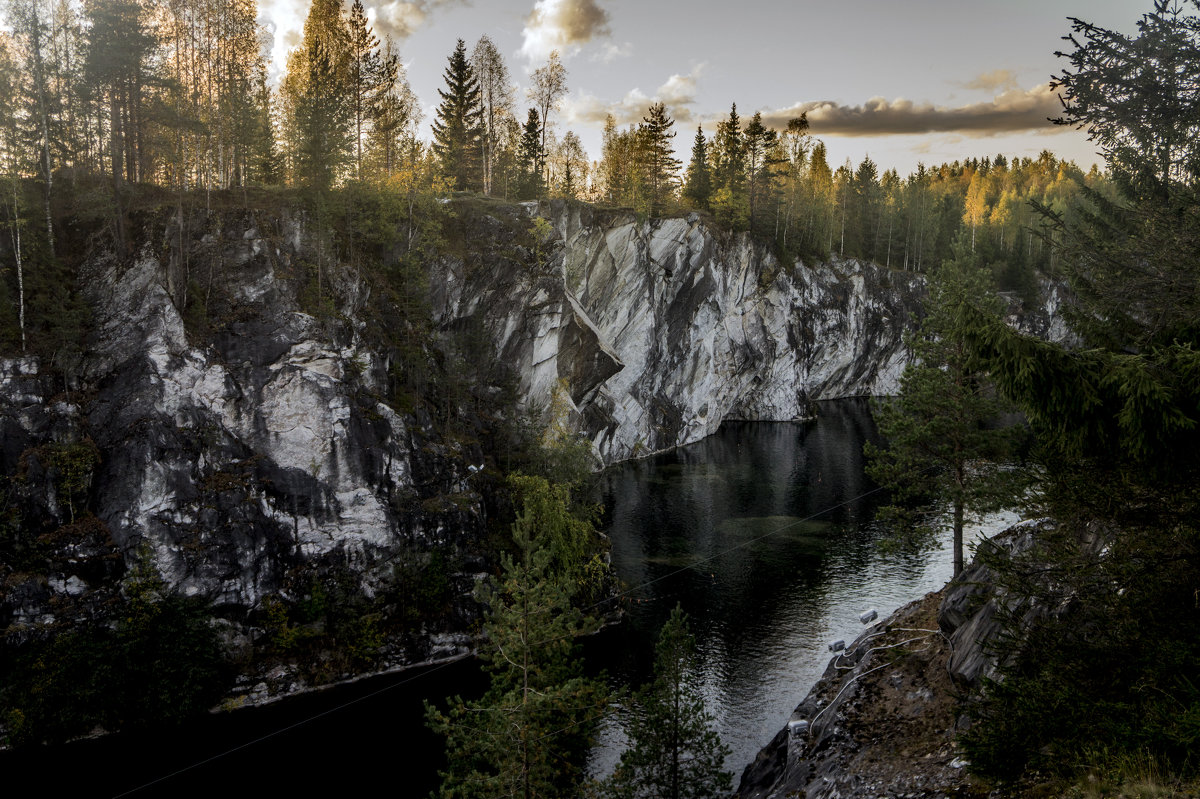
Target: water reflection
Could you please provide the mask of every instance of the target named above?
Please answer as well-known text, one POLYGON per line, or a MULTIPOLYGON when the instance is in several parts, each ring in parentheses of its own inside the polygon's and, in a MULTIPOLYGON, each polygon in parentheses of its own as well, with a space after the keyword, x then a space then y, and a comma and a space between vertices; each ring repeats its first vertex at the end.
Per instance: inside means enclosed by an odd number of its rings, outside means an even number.
MULTIPOLYGON (((857 635, 859 612, 873 606, 883 613, 942 585, 951 573, 948 542, 927 558, 884 561, 873 548, 878 532, 869 522, 882 496, 863 475, 862 444, 876 435, 864 402, 823 403, 818 420, 803 424, 731 423, 707 440, 665 456, 614 467, 600 477, 600 499, 606 504, 615 571, 631 590, 627 622, 585 642, 590 669, 606 668, 613 683, 640 682, 648 674, 656 634, 677 600, 687 609, 698 641, 703 690, 723 738, 734 750, 727 765, 738 772, 779 728, 828 663, 827 642, 857 635)), ((111 796, 150 784, 135 796, 293 795, 429 795, 443 761, 440 740, 423 727, 422 699, 481 694, 486 681, 473 663, 380 678, 285 702, 273 707, 205 719, 178 730, 116 736, 30 752, 0 753, 0 771, 9 787, 42 786, 57 794, 111 796)), ((622 746, 620 724, 611 722, 593 761, 598 772, 610 767, 622 746)))
MULTIPOLYGON (((952 571, 947 540, 927 557, 883 560, 874 546, 880 532, 870 519, 885 496, 864 474, 863 444, 877 437, 866 403, 855 401, 821 404, 819 418, 809 423, 726 423, 714 437, 671 454, 611 468, 603 475, 599 494, 607 509, 614 568, 630 590, 628 621, 588 645, 591 667, 605 667, 614 683, 639 682, 649 674, 654 638, 676 601, 689 613, 697 640, 704 692, 723 739, 733 748, 728 766, 739 770, 780 727, 828 662, 828 642, 858 635, 858 613, 874 606, 884 613, 943 585, 952 571)), ((592 768, 601 773, 611 766, 622 744, 620 721, 609 724, 592 768)))

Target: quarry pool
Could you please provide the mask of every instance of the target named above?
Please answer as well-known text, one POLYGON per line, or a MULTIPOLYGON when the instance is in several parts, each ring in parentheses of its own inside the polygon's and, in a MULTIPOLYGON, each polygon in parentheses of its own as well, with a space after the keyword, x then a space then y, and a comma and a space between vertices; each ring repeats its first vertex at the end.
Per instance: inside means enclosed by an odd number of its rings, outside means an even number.
MULTIPOLYGON (((614 566, 629 591, 627 622, 588 644, 591 666, 605 665, 613 682, 637 683, 649 674, 654 639, 677 601, 689 615, 698 644, 697 663, 704 693, 722 739, 732 750, 726 765, 738 775, 780 728, 828 664, 830 641, 851 640, 861 631, 860 613, 876 608, 881 616, 947 582, 952 570, 948 535, 935 550, 920 557, 881 557, 875 544, 882 533, 872 517, 886 497, 864 474, 863 443, 877 438, 866 401, 820 402, 816 420, 800 423, 725 423, 714 437, 666 455, 613 467, 602 475, 601 493, 607 508, 614 566)), ((592 765, 596 773, 610 769, 624 744, 619 715, 609 720, 592 765)))
MULTIPOLYGON (((714 437, 672 453, 614 466, 598 477, 597 498, 606 505, 605 525, 612 542, 612 560, 627 594, 625 622, 585 642, 589 671, 605 670, 614 685, 646 679, 658 630, 677 601, 688 612, 698 644, 697 670, 719 733, 732 750, 727 765, 736 774, 776 732, 826 666, 830 641, 854 638, 862 628, 858 614, 874 607, 881 615, 944 584, 951 572, 949 541, 923 557, 882 558, 875 547, 881 531, 871 519, 883 496, 863 474, 862 444, 877 436, 865 401, 821 402, 816 420, 793 423, 726 423, 714 437)), ((7 785, 92 796, 359 795, 377 791, 400 797, 425 797, 437 784, 441 743, 424 729, 422 702, 458 693, 472 697, 483 689, 483 679, 475 665, 462 662, 423 671, 377 678, 261 708, 210 718, 180 730, 150 734, 124 734, 33 752, 0 754, 0 773, 7 785)), ((608 716, 590 768, 604 774, 615 762, 624 741, 619 712, 608 716)))

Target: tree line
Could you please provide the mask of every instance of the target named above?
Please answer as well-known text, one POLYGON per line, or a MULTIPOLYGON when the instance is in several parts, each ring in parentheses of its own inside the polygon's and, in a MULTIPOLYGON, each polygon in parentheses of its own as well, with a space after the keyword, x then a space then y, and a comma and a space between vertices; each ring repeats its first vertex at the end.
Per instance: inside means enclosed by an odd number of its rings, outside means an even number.
POLYGON ((486 34, 470 48, 461 39, 448 59, 430 143, 416 135, 422 112, 409 84, 395 44, 374 34, 361 0, 316 0, 309 10, 300 44, 289 56, 285 76, 276 89, 268 81, 265 31, 258 22, 255 0, 177 0, 161 7, 139 0, 11 0, 5 10, 11 33, 0 33, 0 85, 13 100, 0 114, 0 161, 6 175, 37 179, 46 235, 53 246, 55 181, 79 175, 105 176, 117 194, 124 183, 148 183, 186 191, 284 184, 324 190, 353 181, 386 181, 417 172, 450 188, 516 200, 559 196, 630 206, 651 216, 693 208, 708 212, 723 225, 773 239, 788 253, 867 258, 897 268, 921 270, 945 258, 958 227, 968 226, 988 253, 1050 269, 1053 249, 1029 231, 1036 225, 1029 200, 1064 210, 1081 184, 1103 180, 1045 152, 1036 159, 982 159, 919 169, 905 179, 870 160, 831 167, 824 144, 810 136, 803 116, 774 131, 757 112, 745 121, 734 106, 709 137, 697 128, 686 170, 673 147, 674 124, 664 103, 651 104, 640 122, 621 131, 611 115, 606 122, 600 159, 592 162, 574 131, 557 132, 554 118, 567 91, 567 72, 556 51, 532 75, 523 113, 518 107, 517 91, 501 52, 486 34))

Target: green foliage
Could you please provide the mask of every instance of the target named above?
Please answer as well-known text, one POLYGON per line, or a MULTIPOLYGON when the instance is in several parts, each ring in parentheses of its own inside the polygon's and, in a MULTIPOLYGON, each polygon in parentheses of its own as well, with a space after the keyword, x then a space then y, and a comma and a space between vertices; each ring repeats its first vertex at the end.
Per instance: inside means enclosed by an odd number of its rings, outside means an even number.
POLYGON ((91 314, 81 293, 75 263, 51 254, 44 225, 38 226, 35 215, 39 210, 36 186, 30 181, 18 181, 16 199, 8 186, 0 195, 0 263, 5 264, 0 270, 0 355, 34 354, 61 373, 70 375, 77 366, 91 314), (19 234, 24 295, 26 346, 22 354, 18 300, 20 291, 16 271, 13 267, 17 238, 12 234, 18 225, 21 229, 19 234))
POLYGON ((47 453, 46 466, 53 477, 59 500, 68 507, 70 523, 75 521, 77 506, 81 509, 86 506, 94 470, 100 461, 99 449, 89 437, 80 441, 68 443, 51 445, 47 453))
POLYGON ((931 275, 926 315, 908 342, 913 359, 902 374, 899 398, 877 405, 878 426, 888 444, 882 449, 869 444, 865 449, 870 460, 867 474, 890 490, 895 504, 888 509, 894 531, 911 545, 922 546, 931 542, 933 530, 950 526, 954 535, 954 576, 963 569, 963 525, 967 517, 1017 502, 1025 486, 1024 471, 1006 468, 1005 461, 1011 458, 1019 428, 996 426, 1008 407, 995 396, 984 373, 975 368, 962 321, 965 307, 982 317, 995 318, 1000 308, 989 291, 986 274, 973 256, 964 253, 931 275))
POLYGON ((33 642, 6 652, 0 678, 12 743, 19 745, 62 741, 87 733, 98 725, 109 730, 180 723, 210 708, 228 688, 230 675, 205 603, 174 596, 160 597, 160 587, 151 581, 131 583, 114 630, 97 622, 42 641, 33 642))
POLYGON ((464 40, 458 39, 444 74, 446 89, 438 91, 441 101, 437 110, 437 118, 433 124, 433 148, 441 163, 442 173, 457 190, 478 190, 482 185, 483 172, 482 168, 483 110, 480 88, 470 61, 467 57, 464 40))
POLYGON ((545 268, 548 248, 552 240, 554 232, 552 224, 544 217, 539 216, 534 219, 529 231, 534 243, 534 261, 541 268, 545 268))
POLYGON ((362 594, 356 576, 345 567, 333 567, 319 574, 303 573, 288 588, 289 597, 274 595, 263 599, 260 619, 266 635, 258 642, 269 656, 293 662, 314 682, 325 682, 370 668, 377 663, 387 634, 428 618, 421 616, 417 608, 409 606, 411 598, 402 594, 403 584, 379 597, 369 599, 362 594))
POLYGON ((518 166, 517 195, 518 199, 529 200, 541 198, 545 192, 545 183, 544 176, 546 156, 542 140, 542 126, 537 108, 530 108, 518 143, 518 166))
POLYGON ((670 140, 676 135, 673 129, 674 120, 667 116, 665 104, 660 102, 652 104, 639 129, 644 171, 643 183, 646 188, 645 211, 653 217, 661 214, 674 194, 680 162, 674 156, 670 140))
POLYGON ((708 210, 710 198, 712 193, 712 178, 708 155, 708 143, 704 136, 702 127, 698 126, 682 192, 683 197, 695 208, 701 210, 708 210))
MULTIPOLYGON (((1001 654, 1008 659, 1003 681, 989 683, 981 702, 970 711, 977 721, 962 740, 974 768, 992 778, 1011 781, 1031 769, 1066 778, 1101 750, 1108 761, 1148 754, 1178 774, 1197 776, 1194 753, 1200 742, 1200 622, 1196 614, 1195 575, 1200 564, 1200 534, 1194 524, 1195 498, 1179 499, 1186 504, 1170 526, 1137 524, 1133 507, 1118 516, 1119 529, 1081 531, 1074 522, 1043 538, 1036 550, 1012 563, 997 563, 1003 588, 1040 606, 1063 609, 1026 630, 1019 619, 1007 619, 1009 629, 1023 631, 1001 645, 1001 654), (1099 535, 1106 546, 1080 547, 1080 542, 1099 535)), ((1103 489, 1085 487, 1090 478, 1079 474, 1072 482, 1074 489, 1084 494, 1103 489)))
POLYGON ((580 507, 573 502, 571 486, 561 483, 553 483, 543 477, 522 475, 518 473, 508 477, 508 484, 513 494, 515 503, 520 508, 513 526, 513 537, 518 543, 526 537, 538 548, 547 551, 552 577, 560 582, 572 596, 585 588, 586 566, 602 544, 593 526, 599 513, 593 506, 580 507))
POLYGON ((415 625, 427 620, 439 618, 445 614, 453 595, 453 586, 450 578, 453 570, 453 563, 442 550, 437 549, 424 556, 414 552, 399 559, 393 573, 394 585, 392 590, 403 622, 409 625, 415 625))
POLYGON ((533 480, 525 483, 524 510, 512 529, 518 555, 504 555, 500 582, 481 584, 477 598, 488 608, 480 657, 491 676, 489 689, 480 700, 451 699, 445 712, 427 703, 427 722, 434 731, 446 737, 448 761, 440 794, 444 797, 557 796, 575 794, 594 727, 607 701, 602 682, 583 677, 575 638, 599 626, 574 607, 554 560, 573 546, 568 540, 573 529, 565 496, 533 480))
POLYGON ((599 794, 609 799, 701 799, 728 795, 731 788, 731 774, 722 768, 730 750, 720 740, 713 727, 714 722, 695 683, 692 664, 695 642, 688 628, 687 616, 678 604, 661 632, 656 646, 654 679, 634 694, 630 709, 628 731, 630 744, 612 775, 599 786, 599 794))
POLYGON ((1035 770, 1071 780, 1075 766, 1103 771, 1123 762, 1148 759, 1171 773, 1195 777, 1200 664, 1196 587, 1200 573, 1200 506, 1195 499, 1200 421, 1200 315, 1195 268, 1200 248, 1200 205, 1194 131, 1197 103, 1186 78, 1200 61, 1200 19, 1182 15, 1183 4, 1158 2, 1132 38, 1075 20, 1071 65, 1058 82, 1067 89, 1065 121, 1086 126, 1105 152, 1116 191, 1085 190, 1086 205, 1073 210, 1046 204, 1040 209, 1077 301, 1069 319, 1086 345, 1075 350, 1019 336, 994 320, 968 314, 969 342, 1000 387, 1027 414, 1046 470, 1043 507, 1060 527, 1028 555, 994 567, 1008 594, 1056 612, 1043 619, 1010 618, 998 649, 1004 679, 986 686, 965 744, 977 769, 998 779, 1030 779, 1035 770))

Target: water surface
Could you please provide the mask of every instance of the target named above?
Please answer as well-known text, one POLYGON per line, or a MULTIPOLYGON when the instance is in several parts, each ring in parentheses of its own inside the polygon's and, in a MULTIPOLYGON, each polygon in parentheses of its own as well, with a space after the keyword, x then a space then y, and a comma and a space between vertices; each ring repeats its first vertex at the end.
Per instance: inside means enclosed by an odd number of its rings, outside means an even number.
MULTIPOLYGON (((699 643, 698 664, 704 692, 722 738, 733 748, 727 766, 736 773, 768 742, 827 665, 829 641, 857 636, 859 612, 876 607, 881 615, 944 584, 951 572, 948 540, 927 557, 890 559, 879 557, 875 544, 881 532, 870 520, 883 495, 863 474, 862 444, 877 436, 865 403, 821 403, 819 418, 807 423, 728 423, 707 440, 663 456, 615 466, 599 476, 599 497, 605 504, 614 568, 628 589, 626 622, 585 642, 589 670, 607 669, 612 683, 639 682, 648 676, 656 633, 678 601, 689 614, 699 643)), ((103 796, 237 796, 384 795, 422 798, 438 785, 442 743, 424 728, 423 700, 482 693, 485 682, 476 665, 468 662, 432 670, 377 678, 257 709, 205 719, 182 728, 146 734, 125 734, 30 752, 0 754, 0 779, 8 789, 31 788, 50 795, 103 796)), ((619 714, 611 714, 593 761, 593 772, 604 773, 614 762, 623 743, 619 714)))
MULTIPOLYGON (((614 568, 629 589, 628 620, 587 647, 592 665, 605 665, 614 684, 643 681, 650 672, 653 641, 677 601, 689 615, 698 644, 698 667, 706 698, 721 737, 733 749, 727 765, 738 773, 786 722, 790 712, 826 668, 829 642, 853 639, 862 629, 858 614, 874 607, 882 615, 945 584, 953 570, 948 537, 943 537, 934 551, 920 556, 883 558, 875 546, 883 531, 872 519, 885 494, 864 475, 863 443, 878 438, 865 401, 820 403, 818 419, 803 423, 725 423, 714 437, 666 455, 613 467, 602 475, 601 495, 607 508, 614 568)), ((592 768, 599 774, 611 767, 623 742, 619 718, 611 718, 592 768)))

